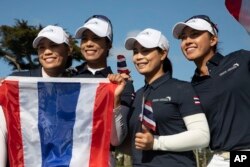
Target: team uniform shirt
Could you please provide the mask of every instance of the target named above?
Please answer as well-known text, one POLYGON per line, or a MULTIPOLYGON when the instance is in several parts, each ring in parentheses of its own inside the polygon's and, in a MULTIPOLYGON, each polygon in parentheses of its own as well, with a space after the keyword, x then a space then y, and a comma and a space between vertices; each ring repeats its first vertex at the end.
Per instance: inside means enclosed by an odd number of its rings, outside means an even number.
POLYGON ((209 71, 209 76, 200 76, 197 69, 192 79, 192 84, 198 94, 209 124, 211 135, 210 146, 212 150, 221 151, 227 151, 249 149, 250 147, 250 51, 240 50, 230 54, 225 57, 218 53, 214 55, 212 59, 207 62, 207 66, 209 71))
POLYGON ((135 142, 135 134, 141 131, 141 127, 142 125, 140 121, 139 116, 141 114, 143 101, 143 95, 145 100, 152 102, 152 106, 153 114, 156 124, 156 131, 151 133, 155 135, 161 136, 172 135, 187 131, 183 118, 190 115, 201 113, 202 111, 198 101, 195 93, 191 85, 187 82, 173 79, 169 73, 167 73, 162 76, 149 85, 146 84, 143 88, 139 89, 136 93, 136 97, 132 106, 132 114, 131 118, 129 122, 129 129, 131 137, 132 148, 133 166, 137 167, 142 166, 162 167, 167 165, 173 167, 187 167, 196 166, 194 155, 192 151, 176 152, 166 151, 152 150, 144 151, 135 149, 134 140, 135 142))
MULTIPOLYGON (((76 68, 76 73, 74 77, 81 78, 106 78, 108 75, 113 73, 110 67, 107 67, 101 70, 97 71, 93 74, 89 69, 88 71, 87 65, 88 64, 84 63, 83 64, 77 67, 76 68)), ((133 85, 131 81, 127 81, 127 83, 121 97, 121 105, 123 105, 129 107, 131 106, 133 101, 134 95, 134 89, 133 85)))

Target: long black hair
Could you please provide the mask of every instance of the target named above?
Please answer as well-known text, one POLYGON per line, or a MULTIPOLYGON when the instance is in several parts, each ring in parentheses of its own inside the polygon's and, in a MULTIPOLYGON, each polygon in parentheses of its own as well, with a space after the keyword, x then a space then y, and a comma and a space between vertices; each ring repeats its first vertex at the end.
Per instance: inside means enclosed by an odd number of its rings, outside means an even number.
MULTIPOLYGON (((173 71, 172 64, 168 57, 166 56, 165 60, 164 58, 163 67, 163 71, 166 72, 164 73, 169 72, 172 77, 173 71)), ((157 47, 158 51, 162 53, 163 51, 161 48, 157 47)))

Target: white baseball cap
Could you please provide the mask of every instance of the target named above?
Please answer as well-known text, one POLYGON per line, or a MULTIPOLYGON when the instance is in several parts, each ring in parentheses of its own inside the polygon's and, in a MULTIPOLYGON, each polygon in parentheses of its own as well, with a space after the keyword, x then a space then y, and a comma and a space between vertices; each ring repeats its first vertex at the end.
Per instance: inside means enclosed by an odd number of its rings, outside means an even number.
POLYGON ((98 36, 101 37, 107 37, 112 43, 113 38, 112 25, 110 21, 106 16, 100 15, 95 15, 93 16, 92 16, 88 19, 85 21, 84 25, 80 27, 76 30, 75 37, 76 38, 80 39, 82 37, 82 33, 86 30, 88 29, 98 36))
POLYGON ((34 39, 33 43, 33 47, 36 48, 37 48, 38 45, 41 39, 46 38, 47 38, 55 43, 59 44, 66 43, 68 46, 69 44, 69 37, 66 33, 61 27, 52 25, 48 25, 39 32, 37 37, 34 39))
POLYGON ((218 32, 218 30, 215 25, 210 19, 208 16, 204 15, 197 15, 192 17, 186 21, 184 22, 178 22, 173 28, 173 36, 178 39, 182 32, 185 27, 187 26, 193 29, 200 31, 207 31, 211 33, 213 35, 217 36, 218 32))
POLYGON ((169 50, 169 43, 166 37, 159 31, 151 28, 147 28, 139 33, 136 37, 130 37, 125 40, 125 48, 128 50, 132 50, 134 47, 134 43, 137 41, 141 45, 146 48, 153 48, 158 47, 164 50, 169 50))

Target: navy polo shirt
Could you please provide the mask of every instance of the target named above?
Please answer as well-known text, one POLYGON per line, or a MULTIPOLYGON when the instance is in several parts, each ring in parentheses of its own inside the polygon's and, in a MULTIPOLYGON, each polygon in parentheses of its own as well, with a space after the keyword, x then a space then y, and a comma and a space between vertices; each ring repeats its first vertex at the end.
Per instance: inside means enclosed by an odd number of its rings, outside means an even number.
POLYGON ((250 149, 250 51, 240 50, 230 54, 225 57, 218 53, 214 55, 212 59, 208 61, 207 65, 209 72, 209 76, 200 76, 197 70, 192 79, 192 83, 200 98, 201 103, 207 117, 210 128, 211 135, 210 146, 212 150, 223 151, 228 151, 246 149, 250 149))
MULTIPOLYGON (((108 74, 112 74, 113 73, 110 67, 107 67, 99 71, 98 71, 94 74, 88 70, 87 65, 88 64, 84 63, 79 66, 77 66, 75 70, 76 70, 73 77, 80 78, 107 78, 108 74)), ((127 83, 123 92, 122 91, 121 100, 121 104, 126 106, 129 107, 131 106, 134 98, 134 87, 132 83, 132 81, 127 81, 127 83)))
POLYGON ((143 151, 135 149, 134 140, 135 142, 135 134, 141 130, 141 124, 139 120, 139 115, 142 110, 142 105, 143 93, 146 89, 148 95, 144 99, 152 101, 152 107, 154 116, 156 123, 156 131, 153 135, 160 135, 160 136, 177 134, 183 132, 187 130, 184 122, 183 117, 202 112, 199 104, 195 104, 194 97, 197 97, 190 83, 172 78, 170 74, 166 73, 151 84, 147 85, 140 89, 136 92, 136 96, 132 108, 133 112, 131 118, 129 122, 129 129, 131 137, 132 148, 133 166, 148 166, 161 167, 165 166, 178 167, 196 166, 194 155, 192 151, 180 152, 161 151, 155 150, 143 151))

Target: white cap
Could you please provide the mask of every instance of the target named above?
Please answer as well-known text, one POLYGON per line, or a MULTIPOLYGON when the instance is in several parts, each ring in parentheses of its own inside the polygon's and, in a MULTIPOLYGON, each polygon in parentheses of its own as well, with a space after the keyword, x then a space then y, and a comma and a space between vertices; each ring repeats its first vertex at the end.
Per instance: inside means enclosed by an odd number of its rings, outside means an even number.
POLYGON ((37 37, 34 39, 33 43, 33 47, 36 48, 37 48, 38 45, 41 39, 46 38, 47 38, 55 43, 59 44, 66 43, 68 45, 69 45, 69 41, 68 36, 63 29, 64 28, 62 28, 58 26, 48 25, 39 32, 37 37))
POLYGON ((164 50, 168 50, 169 48, 169 43, 166 37, 159 31, 154 29, 148 28, 139 33, 136 37, 130 37, 126 39, 125 44, 125 48, 128 50, 132 50, 134 47, 134 43, 137 41, 141 45, 146 48, 153 48, 158 47, 164 50))
POLYGON ((180 22, 176 24, 175 25, 173 29, 173 36, 178 39, 182 32, 185 27, 187 26, 193 29, 200 31, 207 31, 211 33, 212 35, 216 35, 217 37, 217 31, 213 26, 213 25, 204 19, 200 18, 192 18, 185 22, 180 22))
POLYGON ((82 33, 86 30, 88 29, 98 36, 101 37, 107 37, 112 43, 113 38, 112 27, 111 22, 101 17, 97 17, 100 15, 94 15, 84 23, 84 25, 76 30, 75 37, 76 38, 80 39, 82 37, 82 33))

